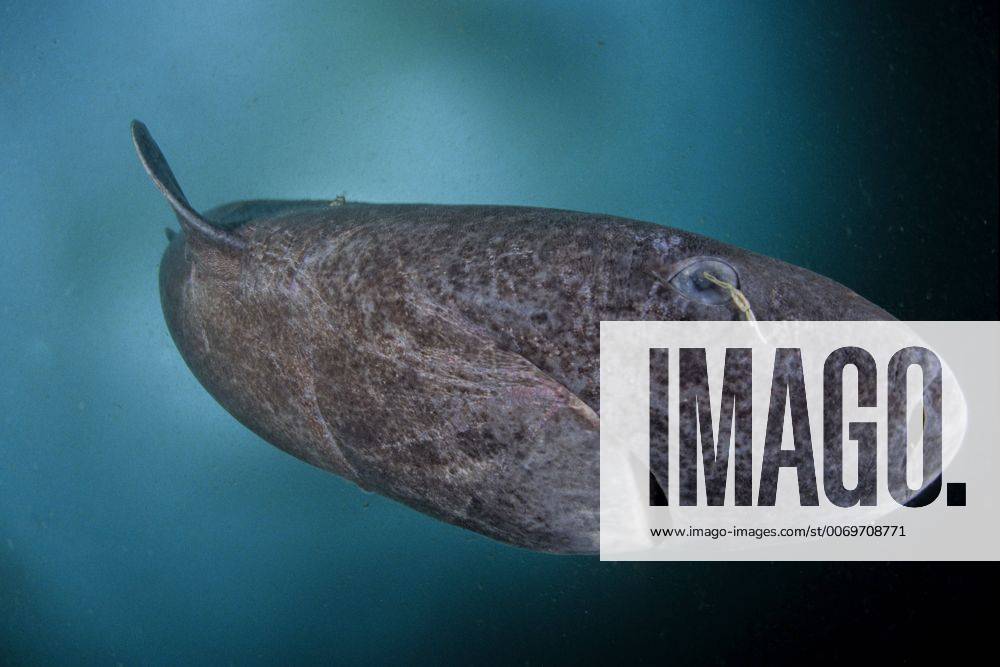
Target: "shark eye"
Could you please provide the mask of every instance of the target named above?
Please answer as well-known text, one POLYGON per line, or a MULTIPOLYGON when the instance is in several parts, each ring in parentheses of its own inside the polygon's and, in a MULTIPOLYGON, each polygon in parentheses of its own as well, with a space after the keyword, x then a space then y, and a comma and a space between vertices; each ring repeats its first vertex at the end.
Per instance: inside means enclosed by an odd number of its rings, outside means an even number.
POLYGON ((684 264, 669 280, 670 285, 679 291, 686 297, 694 301, 708 305, 720 305, 729 302, 731 298, 731 292, 717 282, 727 283, 738 290, 740 286, 739 276, 733 267, 724 261, 713 258, 702 257, 691 260, 684 264), (712 276, 716 282, 707 278, 705 274, 712 276))

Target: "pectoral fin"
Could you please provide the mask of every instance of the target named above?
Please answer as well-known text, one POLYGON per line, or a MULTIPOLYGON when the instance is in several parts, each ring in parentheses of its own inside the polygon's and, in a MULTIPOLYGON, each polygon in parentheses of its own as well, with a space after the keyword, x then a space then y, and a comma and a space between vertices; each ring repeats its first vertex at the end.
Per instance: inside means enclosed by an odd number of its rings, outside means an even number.
POLYGON ((131 126, 132 138, 141 162, 156 186, 169 202, 184 230, 193 237, 206 241, 210 244, 238 250, 244 247, 242 240, 228 230, 217 226, 203 217, 191 207, 161 151, 144 124, 137 120, 133 120, 131 126))

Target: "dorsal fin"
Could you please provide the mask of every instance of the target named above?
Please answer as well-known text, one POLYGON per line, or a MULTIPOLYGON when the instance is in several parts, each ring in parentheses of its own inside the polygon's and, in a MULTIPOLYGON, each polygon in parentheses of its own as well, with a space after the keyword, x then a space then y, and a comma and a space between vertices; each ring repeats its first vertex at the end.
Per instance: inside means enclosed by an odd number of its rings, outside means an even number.
POLYGON ((183 228, 192 236, 199 237, 212 243, 234 249, 242 249, 244 245, 243 241, 224 228, 216 226, 196 212, 188 202, 162 153, 144 124, 137 120, 133 120, 131 126, 132 139, 142 164, 156 186, 169 202, 183 228))

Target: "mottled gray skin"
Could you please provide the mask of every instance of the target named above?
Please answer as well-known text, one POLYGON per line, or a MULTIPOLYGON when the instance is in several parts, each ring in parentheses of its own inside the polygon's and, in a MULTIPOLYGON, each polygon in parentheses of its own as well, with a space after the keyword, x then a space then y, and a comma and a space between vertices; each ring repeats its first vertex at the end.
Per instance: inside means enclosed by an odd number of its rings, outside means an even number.
MULTIPOLYGON (((599 323, 603 320, 725 320, 739 317, 731 304, 705 305, 688 299, 668 283, 675 269, 694 256, 722 258, 734 267, 758 320, 891 320, 891 316, 840 284, 800 268, 681 230, 611 216, 549 209, 500 206, 385 205, 324 201, 248 201, 221 206, 204 215, 226 239, 209 238, 179 209, 183 230, 170 241, 160 265, 161 300, 167 324, 181 354, 201 383, 233 416, 269 442, 299 458, 440 519, 524 548, 559 553, 590 553, 598 550, 599 448, 599 323)), ((173 191, 176 182, 152 156, 140 124, 136 141, 158 186, 173 191)))

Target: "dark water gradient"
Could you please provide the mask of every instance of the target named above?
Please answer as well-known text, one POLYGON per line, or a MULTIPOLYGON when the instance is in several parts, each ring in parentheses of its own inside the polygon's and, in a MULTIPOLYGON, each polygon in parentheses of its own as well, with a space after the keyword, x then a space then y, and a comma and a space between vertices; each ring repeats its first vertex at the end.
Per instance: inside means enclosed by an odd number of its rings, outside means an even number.
POLYGON ((975 625, 969 604, 994 599, 993 570, 920 566, 740 566, 619 564, 525 553, 436 522, 291 459, 255 438, 215 405, 185 369, 162 324, 154 277, 170 213, 142 174, 128 141, 127 121, 142 117, 157 135, 196 207, 250 196, 331 197, 341 192, 360 200, 531 204, 607 212, 685 227, 803 265, 845 283, 904 319, 992 319, 997 317, 997 19, 990 3, 811 3, 395 2, 336 3, 0 3, 0 220, 4 245, 0 285, 0 662, 63 663, 471 661, 543 664, 622 656, 683 663, 812 654, 831 660, 856 660, 855 641, 870 636, 902 660, 975 625))

